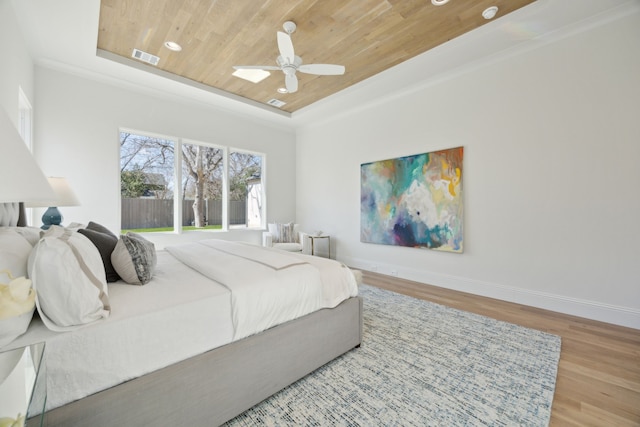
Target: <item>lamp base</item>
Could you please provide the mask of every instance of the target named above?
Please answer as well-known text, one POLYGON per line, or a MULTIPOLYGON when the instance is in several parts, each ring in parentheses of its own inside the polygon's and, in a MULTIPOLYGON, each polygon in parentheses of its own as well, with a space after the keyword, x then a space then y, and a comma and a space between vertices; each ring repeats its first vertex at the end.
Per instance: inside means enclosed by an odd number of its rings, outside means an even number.
POLYGON ((46 230, 49 229, 51 225, 60 225, 62 221, 63 217, 57 207, 49 207, 42 216, 42 220, 43 224, 40 229, 46 230))

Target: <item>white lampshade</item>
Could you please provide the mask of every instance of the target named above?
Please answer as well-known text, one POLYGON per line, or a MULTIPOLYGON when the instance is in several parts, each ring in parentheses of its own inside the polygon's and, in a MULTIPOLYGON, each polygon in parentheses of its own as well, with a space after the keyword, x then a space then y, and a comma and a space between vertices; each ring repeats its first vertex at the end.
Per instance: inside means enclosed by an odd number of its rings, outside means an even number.
POLYGON ((75 194, 71 188, 66 178, 60 177, 48 177, 47 179, 56 196, 32 202, 24 203, 28 207, 38 207, 53 206, 57 207, 74 206, 79 206, 80 204, 75 194))
POLYGON ((9 202, 27 202, 53 198, 54 194, 52 189, 40 168, 22 140, 18 132, 4 110, 0 107, 0 203, 9 202))
POLYGON ((69 185, 67 180, 65 178, 57 177, 49 177, 48 180, 49 183, 52 187, 57 196, 58 202, 58 206, 79 206, 80 204, 75 194, 69 185))

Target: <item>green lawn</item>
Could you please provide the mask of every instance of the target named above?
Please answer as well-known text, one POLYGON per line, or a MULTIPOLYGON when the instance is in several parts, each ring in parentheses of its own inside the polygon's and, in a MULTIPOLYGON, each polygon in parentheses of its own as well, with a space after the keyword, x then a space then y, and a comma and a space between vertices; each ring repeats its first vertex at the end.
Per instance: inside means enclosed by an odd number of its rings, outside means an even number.
MULTIPOLYGON (((136 229, 122 230, 120 234, 125 234, 129 231, 137 233, 161 232, 173 231, 175 229, 172 227, 165 227, 161 228, 150 228, 136 229)), ((220 229, 223 227, 220 225, 209 225, 204 227, 198 228, 194 226, 183 226, 182 229, 183 231, 198 230, 211 230, 220 229)))

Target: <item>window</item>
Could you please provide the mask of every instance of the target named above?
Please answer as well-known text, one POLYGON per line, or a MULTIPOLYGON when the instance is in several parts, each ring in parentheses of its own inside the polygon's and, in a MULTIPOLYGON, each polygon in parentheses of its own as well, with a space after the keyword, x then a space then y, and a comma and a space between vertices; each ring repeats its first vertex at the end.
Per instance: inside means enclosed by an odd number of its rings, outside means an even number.
POLYGON ((231 151, 229 155, 229 165, 228 169, 229 185, 229 209, 230 225, 242 225, 246 227, 263 227, 263 201, 264 197, 263 193, 262 172, 263 156, 255 153, 236 151, 231 151))
POLYGON ((25 143, 30 150, 32 150, 32 112, 33 110, 31 104, 21 88, 19 88, 19 115, 20 113, 19 122, 19 132, 25 143))
POLYGON ((174 229, 174 184, 175 168, 174 153, 176 141, 163 138, 125 132, 120 132, 120 139, 121 213, 121 228, 125 230, 152 231, 170 231, 174 229))
POLYGON ((186 141, 122 131, 120 135, 121 171, 121 226, 122 230, 153 231, 162 231, 190 229, 225 229, 232 227, 260 228, 264 226, 264 189, 263 180, 264 154, 248 152, 200 142, 186 141))
POLYGON ((224 162, 225 152, 224 148, 194 143, 183 143, 182 148, 182 194, 183 206, 182 211, 183 225, 190 225, 196 228, 221 228, 226 223, 223 214, 223 203, 225 190, 224 179, 224 162))

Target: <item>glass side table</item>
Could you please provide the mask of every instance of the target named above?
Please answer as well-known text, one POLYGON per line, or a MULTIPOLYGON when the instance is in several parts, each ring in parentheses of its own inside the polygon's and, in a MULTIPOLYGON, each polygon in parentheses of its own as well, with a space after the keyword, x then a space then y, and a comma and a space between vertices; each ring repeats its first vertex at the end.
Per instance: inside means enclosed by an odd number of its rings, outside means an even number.
POLYGON ((43 360, 44 356, 45 343, 38 343, 32 345, 0 352, 0 422, 8 420, 22 420, 16 425, 43 426, 46 400, 46 368, 43 360))
POLYGON ((308 236, 311 240, 311 255, 316 255, 315 252, 315 240, 318 239, 327 239, 328 249, 328 258, 331 259, 331 247, 330 236, 328 235, 317 235, 309 234, 308 236))

